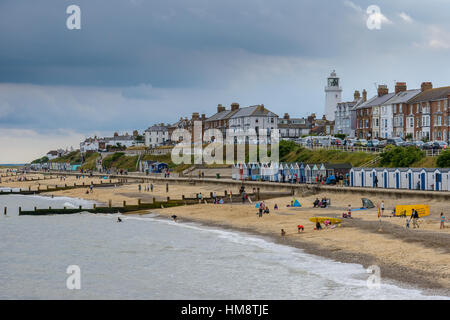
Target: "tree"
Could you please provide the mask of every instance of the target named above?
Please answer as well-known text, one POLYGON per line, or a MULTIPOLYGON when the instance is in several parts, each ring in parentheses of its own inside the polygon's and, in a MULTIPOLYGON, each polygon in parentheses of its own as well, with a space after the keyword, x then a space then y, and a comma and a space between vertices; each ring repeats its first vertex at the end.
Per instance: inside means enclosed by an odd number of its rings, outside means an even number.
POLYGON ((381 166, 392 167, 408 167, 415 162, 419 161, 425 157, 425 152, 421 150, 414 146, 406 147, 397 147, 390 145, 386 146, 384 152, 379 156, 381 157, 380 164, 381 166))
POLYGON ((437 166, 441 168, 448 167, 450 167, 450 150, 445 150, 447 151, 443 151, 438 157, 436 161, 437 166))

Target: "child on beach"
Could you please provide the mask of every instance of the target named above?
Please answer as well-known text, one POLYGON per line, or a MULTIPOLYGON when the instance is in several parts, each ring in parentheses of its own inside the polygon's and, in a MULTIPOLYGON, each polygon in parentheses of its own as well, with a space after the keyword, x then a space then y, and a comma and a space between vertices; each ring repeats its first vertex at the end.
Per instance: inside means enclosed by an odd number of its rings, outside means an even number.
POLYGON ((285 236, 286 234, 287 233, 283 230, 285 229, 281 229, 281 236, 285 236))
POLYGON ((444 212, 441 212, 440 217, 441 218, 440 223, 440 229, 444 229, 445 227, 444 225, 445 221, 445 217, 443 213, 444 212))
POLYGON ((298 233, 300 233, 304 231, 304 226, 302 225, 298 225, 298 233))

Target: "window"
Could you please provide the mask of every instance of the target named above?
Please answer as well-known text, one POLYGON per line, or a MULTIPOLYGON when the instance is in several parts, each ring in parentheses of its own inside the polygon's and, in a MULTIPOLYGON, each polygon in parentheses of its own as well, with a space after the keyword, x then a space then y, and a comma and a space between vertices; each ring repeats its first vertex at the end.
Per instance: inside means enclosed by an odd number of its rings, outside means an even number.
POLYGON ((402 113, 402 104, 400 104, 399 107, 399 112, 402 113))

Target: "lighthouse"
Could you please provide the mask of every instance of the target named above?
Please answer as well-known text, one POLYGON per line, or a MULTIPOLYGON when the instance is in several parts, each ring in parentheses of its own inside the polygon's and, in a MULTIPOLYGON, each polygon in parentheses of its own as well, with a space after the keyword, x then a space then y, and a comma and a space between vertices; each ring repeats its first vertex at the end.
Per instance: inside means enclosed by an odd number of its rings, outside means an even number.
POLYGON ((324 114, 326 115, 326 119, 331 121, 335 121, 335 113, 337 104, 341 102, 342 89, 340 86, 340 80, 337 76, 335 71, 333 70, 330 75, 327 79, 327 85, 325 88, 325 110, 324 114))

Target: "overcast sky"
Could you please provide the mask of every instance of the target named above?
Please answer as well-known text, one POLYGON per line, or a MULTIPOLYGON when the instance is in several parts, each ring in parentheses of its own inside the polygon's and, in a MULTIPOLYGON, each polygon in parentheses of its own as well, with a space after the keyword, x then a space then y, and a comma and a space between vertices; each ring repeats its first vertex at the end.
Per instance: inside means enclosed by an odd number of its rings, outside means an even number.
POLYGON ((409 88, 419 88, 422 81, 432 81, 434 86, 450 85, 448 59, 450 52, 450 2, 446 0, 389 0, 383 1, 313 0, 11 0, 0 0, 0 163, 23 162, 32 160, 55 148, 77 147, 84 137, 137 130, 141 132, 154 123, 173 122, 194 112, 214 114, 219 103, 228 107, 234 101, 244 106, 262 104, 280 116, 287 112, 293 117, 306 116, 313 111, 320 116, 324 113, 324 88, 327 76, 334 68, 341 79, 344 100, 351 100, 354 90, 367 89, 369 96, 375 94, 375 84, 387 84, 392 92, 395 81, 406 81, 409 88), (71 3, 81 7, 81 30, 68 30, 66 26, 66 9, 71 3), (367 26, 367 7, 377 4, 381 10, 381 30, 370 30, 367 26))

